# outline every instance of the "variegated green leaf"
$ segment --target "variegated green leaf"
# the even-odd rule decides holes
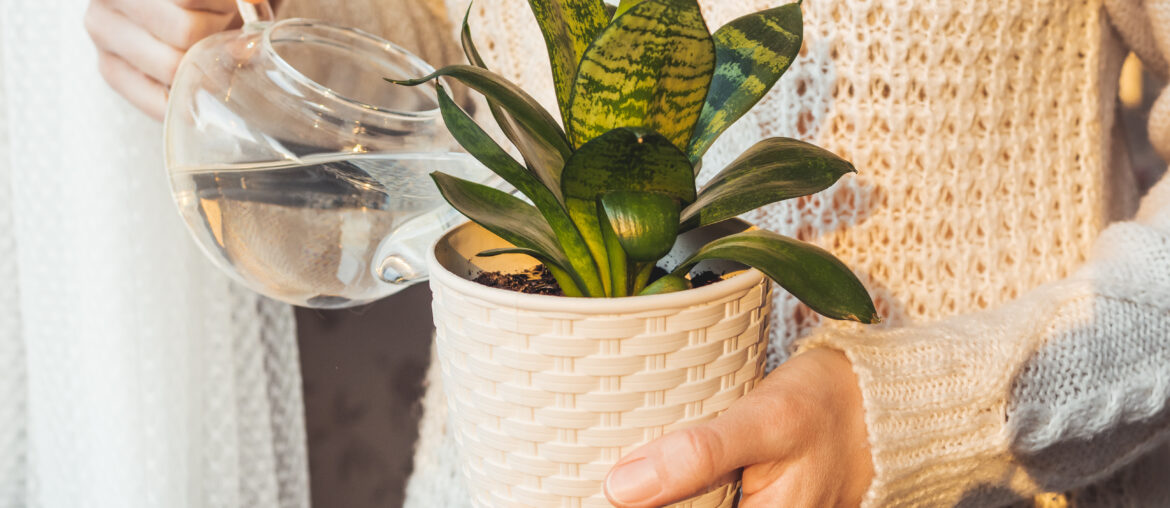
[[[614,191],[639,191],[660,193],[671,197],[686,205],[696,200],[693,170],[685,154],[660,134],[633,128],[616,128],[590,141],[578,149],[569,160],[562,175],[562,193],[565,199],[574,198],[594,202],[604,194]]]
[[[600,202],[609,226],[621,247],[631,260],[642,262],[654,262],[666,255],[674,246],[679,230],[679,204],[677,200],[662,194],[634,191],[614,191],[601,196]]]
[[[626,128],[619,128],[606,133],[579,148],[568,161],[562,175],[562,193],[570,216],[588,245],[598,266],[603,282],[612,279],[603,235],[598,221],[597,200],[604,194],[619,190],[631,190],[662,193],[687,205],[695,199],[693,172],[686,156],[667,139],[653,132],[648,133]]]
[[[717,62],[714,76],[687,153],[694,159],[701,157],[724,131],[760,101],[788,68],[800,50],[802,39],[802,17],[799,3],[793,3],[738,18],[717,30],[714,35]]]
[[[752,230],[724,237],[707,244],[678,267],[672,274],[679,276],[684,275],[699,262],[712,259],[730,260],[756,268],[815,311],[829,318],[851,320],[867,323],[876,323],[880,320],[867,290],[847,266],[828,252],[816,246],[764,230]]]
[[[487,102],[490,110],[501,130],[519,151],[527,164],[543,181],[547,180],[550,188],[559,195],[559,182],[553,181],[553,177],[559,174],[565,162],[564,154],[556,148],[533,138],[532,134],[518,125],[515,119],[494,100],[489,98]],[[465,54],[471,64],[484,69],[489,69],[475,46],[468,20],[470,5],[464,18],[461,33],[461,42]]]
[[[695,0],[642,0],[612,21],[584,54],[574,84],[568,124],[573,145],[579,146],[613,129],[621,127],[638,127],[659,132],[681,150],[685,150],[703,107],[715,65],[714,44]]]
[[[623,14],[642,0],[620,0],[615,12],[615,16]]]
[[[533,98],[519,87],[501,76],[489,70],[471,65],[452,65],[441,68],[427,76],[410,80],[386,80],[399,85],[414,86],[442,77],[449,77],[457,80],[484,95],[489,101],[493,101],[510,115],[519,131],[524,131],[526,138],[544,154],[554,154],[562,160],[567,160],[572,150],[562,129],[553,117]],[[533,169],[537,170],[539,178],[551,188],[559,186],[559,172],[563,165],[549,160],[547,163],[533,164]]]
[[[629,259],[626,252],[612,227],[603,207],[598,203],[597,217],[608,259],[608,264],[610,272],[610,296],[627,296],[631,282],[629,272]]]
[[[517,247],[536,251],[561,266],[568,266],[567,260],[556,241],[555,234],[535,207],[503,191],[435,171],[431,176],[445,200],[453,207],[473,221]]]
[[[528,131],[520,127],[512,116],[494,100],[487,96],[487,102],[492,115],[500,129],[519,151],[530,168],[559,198],[559,179],[552,186],[554,175],[559,175],[564,163],[564,156],[559,149],[532,138]],[[461,43],[464,53],[471,65],[488,71],[488,67],[475,46],[469,23],[471,8],[470,4],[464,16],[461,33]]]
[[[592,294],[598,294],[604,291],[597,268],[586,244],[558,198],[549,188],[544,185],[507,153],[452,100],[443,87],[439,85],[437,89],[441,113],[448,129],[456,139],[469,153],[531,200],[551,227],[567,258],[568,265],[584,284],[584,289]]]
[[[671,293],[691,289],[692,286],[689,280],[682,276],[671,274],[667,274],[652,283],[638,294],[642,296]]]
[[[569,99],[581,57],[590,44],[602,31],[610,20],[604,4],[603,0],[529,0],[530,7],[540,27],[545,40],[553,75],[556,93],[563,120],[569,117]]]
[[[846,174],[855,171],[852,164],[824,149],[802,141],[788,138],[770,138],[756,144],[709,181],[699,194],[698,199],[684,210],[682,219],[687,228],[703,226],[729,219],[771,203],[816,193],[828,188]]]

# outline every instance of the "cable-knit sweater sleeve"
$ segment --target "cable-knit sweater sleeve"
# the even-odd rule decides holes
[[[988,506],[1040,492],[1070,490],[1100,480],[1163,443],[1170,434],[1170,268],[1170,176],[1149,192],[1135,220],[1110,225],[1099,237],[1088,262],[1070,277],[1041,287],[1000,308],[917,326],[883,330],[826,329],[802,341],[800,348],[830,347],[842,350],[851,359],[862,386],[876,477],[866,497],[867,506],[954,505]],[[1170,39],[1170,1],[1115,0],[1106,3],[1124,37],[1162,71]],[[1164,156],[1170,152],[1170,97],[1165,92],[1151,115],[1151,140]]]
[[[1113,225],[1099,238],[1091,261],[1072,277],[1042,287],[1003,307],[922,326],[870,331],[825,330],[802,341],[801,348],[832,347],[846,352],[862,384],[876,476],[865,504],[943,506],[964,502],[984,506],[1039,492],[1074,488],[1101,478],[1159,444],[1170,432],[1170,187],[1167,177],[1147,196],[1137,220]]]

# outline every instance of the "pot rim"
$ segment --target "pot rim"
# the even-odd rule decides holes
[[[431,284],[439,283],[463,294],[498,305],[547,312],[568,312],[588,315],[637,313],[665,309],[702,305],[729,295],[745,291],[760,283],[765,275],[756,269],[751,268],[728,279],[702,287],[674,293],[613,298],[570,297],[528,294],[485,286],[455,274],[440,263],[436,256],[437,246],[450,236],[463,233],[465,228],[481,227],[469,221],[451,227],[436,240],[428,251],[427,258]]]

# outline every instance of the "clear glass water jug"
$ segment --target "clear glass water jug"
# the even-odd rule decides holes
[[[215,263],[245,285],[268,296],[297,305],[322,308],[350,307],[383,298],[425,278],[425,254],[433,239],[461,218],[445,204],[428,175],[436,170],[477,181],[488,181],[490,173],[458,148],[443,125],[433,88],[393,86],[382,79],[416,77],[432,72],[431,66],[398,46],[367,33],[315,20],[292,19],[277,22],[252,20],[241,29],[212,36],[189,49],[175,77],[165,124],[166,162],[176,203],[199,244]]]

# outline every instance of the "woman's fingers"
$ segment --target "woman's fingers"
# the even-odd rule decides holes
[[[165,114],[167,99],[167,92],[165,86],[147,76],[113,53],[99,51],[99,57],[98,64],[100,73],[110,86],[129,101],[136,107],[157,120],[162,120]]]
[[[782,462],[799,446],[794,441],[794,432],[803,418],[816,408],[804,408],[805,398],[791,391],[789,383],[778,370],[763,381],[761,385],[731,406],[725,413],[708,423],[671,433],[634,451],[615,466],[608,477],[605,488],[609,500],[620,507],[633,508],[661,506],[717,485],[739,468],[753,464]]]
[[[615,505],[626,508],[655,507],[678,501],[724,482],[737,468],[751,466],[744,474],[744,495],[758,506],[817,506],[838,504],[838,499],[859,500],[872,475],[859,389],[849,361],[839,351],[815,350],[794,357],[763,380],[758,387],[736,402],[724,413],[708,423],[671,433],[632,452],[615,466],[605,481],[605,494]]]
[[[839,508],[839,504],[828,486],[833,484],[826,482],[830,479],[818,477],[817,471],[809,471],[807,467],[802,467],[798,465],[789,469],[785,474],[759,491],[749,492],[745,489],[743,496],[739,504],[739,508],[770,508],[781,506],[788,508]]]
[[[235,0],[162,0],[162,1],[171,3],[185,10],[214,12],[217,13],[231,14],[237,11]]]
[[[86,15],[86,27],[99,50],[117,55],[123,60],[160,83],[170,84],[172,80],[183,52],[156,39],[142,27],[132,22],[122,14],[103,4],[92,3]]]
[[[85,26],[99,52],[99,63],[102,75],[111,86],[133,104],[154,118],[161,119],[165,110],[167,88],[172,82],[181,60],[187,49],[204,38],[228,28],[236,17],[235,0],[92,0],[85,15]]]
[[[155,38],[178,50],[185,50],[204,38],[224,30],[234,18],[234,2],[230,3],[219,0],[215,2],[204,0],[201,6],[217,10],[188,9],[168,0],[107,0],[112,8],[121,13],[133,23],[143,28]]]

